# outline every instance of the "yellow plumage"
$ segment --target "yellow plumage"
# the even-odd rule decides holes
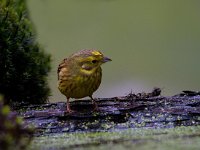
[[[90,97],[95,105],[95,109],[97,106],[93,98],[92,99],[92,94],[97,90],[100,85],[102,76],[102,70],[100,66],[104,63],[108,61],[111,61],[111,59],[104,57],[102,53],[96,50],[82,50],[76,53],[75,53],[66,59],[63,60],[60,64],[58,68],[58,89],[59,89],[61,93],[65,95],[67,99],[67,112],[71,112],[70,106],[69,103],[69,98],[82,98],[88,96]]]

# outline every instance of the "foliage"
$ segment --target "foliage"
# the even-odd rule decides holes
[[[26,148],[26,147],[30,142],[32,138],[33,132],[33,130],[29,128],[30,129],[26,128],[28,129],[23,128],[22,119],[23,118],[17,117],[14,113],[10,111],[10,107],[7,105],[3,105],[3,99],[1,95],[0,96],[0,136],[0,149],[7,150],[15,149],[16,150],[21,150]]]
[[[24,0],[15,0],[17,1],[9,0],[1,0],[0,7],[0,93],[4,94],[6,98],[7,103],[15,102],[36,103],[42,103],[46,102],[50,92],[49,88],[47,84],[47,76],[50,70],[50,55],[45,53],[35,40],[34,32],[29,19],[26,7]]]

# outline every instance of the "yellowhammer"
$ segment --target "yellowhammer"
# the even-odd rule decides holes
[[[73,112],[70,108],[69,101],[70,98],[82,98],[88,96],[90,97],[95,107],[95,109],[98,109],[98,107],[92,96],[93,93],[97,90],[100,85],[102,76],[102,70],[100,66],[104,63],[110,61],[111,61],[111,59],[107,57],[104,56],[100,51],[91,49],[93,50],[84,49],[71,55],[70,57],[64,59],[59,65],[57,73],[58,73],[58,89],[59,89],[61,93],[65,95],[67,99],[67,112]]]

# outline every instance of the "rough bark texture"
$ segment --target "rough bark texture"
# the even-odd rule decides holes
[[[173,96],[169,97],[165,97],[160,95],[161,91],[159,88],[155,88],[151,93],[140,93],[136,94],[130,93],[129,95],[122,97],[118,97],[97,99],[96,101],[99,107],[99,112],[93,112],[93,106],[90,100],[86,100],[74,101],[70,103],[72,109],[77,110],[73,113],[65,113],[66,103],[62,102],[54,103],[49,103],[41,105],[22,106],[15,108],[20,115],[23,116],[27,125],[32,124],[36,127],[36,135],[46,134],[53,133],[74,132],[81,131],[110,131],[129,128],[139,128],[143,127],[154,128],[169,128],[177,126],[185,126],[200,125],[200,92],[187,91],[183,91],[183,93]]]

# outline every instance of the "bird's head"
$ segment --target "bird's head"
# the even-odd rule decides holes
[[[72,55],[73,58],[77,60],[75,61],[78,62],[78,66],[80,67],[80,71],[83,73],[87,74],[91,74],[96,71],[96,69],[100,67],[103,63],[105,63],[109,61],[111,61],[111,59],[107,57],[104,56],[100,51],[96,50],[82,50]]]

